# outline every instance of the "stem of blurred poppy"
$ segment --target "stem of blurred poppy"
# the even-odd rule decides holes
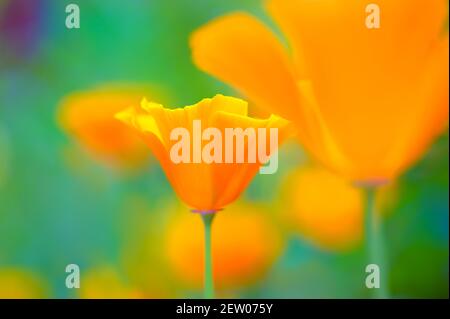
[[[214,298],[214,287],[212,267],[211,241],[211,228],[212,222],[215,216],[215,213],[209,213],[207,214],[202,214],[201,216],[203,221],[204,227],[205,249],[205,265],[204,272],[204,299],[210,299]]]
[[[380,284],[379,288],[371,288],[374,298],[383,299],[389,298],[387,286],[388,282],[388,270],[386,266],[383,248],[383,244],[380,219],[378,217],[376,212],[375,201],[376,187],[367,187],[365,190],[366,194],[365,209],[365,213],[364,217],[365,223],[365,242],[368,260],[369,264],[374,264],[378,265],[380,278]]]

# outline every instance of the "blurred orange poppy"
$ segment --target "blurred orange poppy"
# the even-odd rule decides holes
[[[254,283],[262,277],[273,263],[281,250],[282,240],[279,230],[267,213],[257,205],[239,202],[216,216],[214,223],[214,230],[212,234],[212,249],[215,283],[221,288],[237,288]],[[171,217],[165,230],[162,250],[167,258],[170,268],[179,280],[191,287],[201,287],[203,276],[203,262],[204,258],[202,226],[201,220],[192,214],[183,213],[181,208]]]
[[[364,193],[362,189],[353,187],[347,180],[323,168],[312,165],[306,165],[296,169],[287,176],[283,182],[280,191],[280,211],[282,211],[282,219],[289,228],[321,248],[328,250],[343,250],[352,248],[362,240],[363,224]],[[388,210],[386,208],[392,205],[393,196],[395,196],[395,184],[390,184],[380,188],[377,194],[377,213],[385,214]]]
[[[280,205],[287,205],[283,210],[283,218],[291,229],[297,231],[305,238],[322,248],[329,249],[343,249],[351,247],[360,240],[362,234],[363,214],[363,192],[359,189],[355,188],[343,179],[324,169],[309,166],[299,168],[290,174],[284,182],[280,192],[283,200]]]
[[[247,186],[262,164],[261,162],[227,163],[185,162],[175,163],[171,157],[171,149],[177,142],[171,138],[171,132],[180,127],[186,129],[193,136],[193,120],[201,120],[204,127],[215,127],[224,135],[225,128],[277,128],[279,140],[283,141],[291,132],[289,123],[283,119],[273,116],[265,120],[259,120],[247,117],[247,103],[242,100],[221,95],[217,95],[210,99],[205,99],[194,105],[178,109],[168,109],[159,104],[143,101],[140,107],[132,107],[117,114],[117,118],[135,129],[148,145],[158,159],[176,193],[191,208],[205,212],[213,212],[221,209],[236,199]]]
[[[138,86],[133,87],[131,86],[109,85],[96,88],[89,91],[74,93],[66,97],[61,103],[58,118],[59,122],[63,129],[73,136],[93,155],[103,161],[116,167],[125,169],[142,167],[149,161],[149,155],[146,146],[140,139],[136,137],[132,130],[118,122],[115,118],[114,115],[125,107],[139,103],[143,96],[148,94],[146,90]]]
[[[299,137],[307,149],[326,166],[354,181],[371,184],[393,179],[420,157],[435,137],[445,129],[448,119],[448,32],[443,30],[447,9],[445,0],[381,0],[376,2],[381,10],[381,27],[377,29],[366,28],[365,2],[358,0],[335,1],[321,0],[269,0],[266,7],[287,38],[293,53],[288,55],[283,46],[269,29],[257,19],[245,13],[234,13],[211,22],[194,33],[191,40],[194,61],[198,67],[240,90],[259,107],[297,123]]]

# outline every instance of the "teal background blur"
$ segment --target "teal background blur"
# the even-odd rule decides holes
[[[187,105],[219,92],[238,95],[230,89],[195,68],[190,59],[188,37],[191,32],[212,18],[234,10],[246,10],[268,21],[258,0],[140,0],[14,1],[0,0],[0,268],[15,268],[26,269],[38,274],[48,288],[48,296],[60,298],[75,297],[74,291],[65,287],[65,265],[72,263],[80,265],[82,272],[99,264],[121,265],[122,251],[134,230],[137,214],[126,213],[129,198],[139,198],[148,209],[143,215],[151,216],[160,202],[176,200],[164,175],[158,165],[153,165],[143,174],[125,177],[112,171],[95,161],[86,159],[77,148],[71,156],[79,156],[84,163],[80,171],[67,164],[67,149],[74,148],[74,141],[59,128],[55,115],[60,99],[74,91],[85,90],[106,82],[126,82],[150,84],[161,92],[162,102],[171,105]],[[387,254],[391,267],[390,287],[394,297],[448,297],[449,223],[448,178],[448,132],[436,142],[423,159],[399,180],[397,198],[385,222]],[[358,248],[342,254],[323,251],[292,235],[279,258],[267,274],[258,283],[235,292],[236,296],[247,297],[303,298],[368,297],[363,285],[365,273],[360,269],[364,253]],[[256,178],[244,196],[251,201],[270,204],[273,200],[273,190],[283,175],[305,158],[300,149],[286,151],[280,155],[280,169],[277,175]],[[65,27],[65,6],[70,3],[79,4],[81,12],[81,28],[70,30]]]

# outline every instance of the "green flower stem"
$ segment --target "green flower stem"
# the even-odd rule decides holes
[[[205,257],[204,280],[204,299],[210,299],[214,298],[214,287],[212,267],[211,241],[211,228],[212,222],[215,216],[215,213],[209,213],[207,214],[202,214],[201,216],[203,221],[204,227],[205,249]]]
[[[368,260],[368,264],[374,264],[378,265],[380,272],[380,288],[372,288],[374,298],[383,299],[389,298],[388,291],[388,271],[384,256],[382,235],[381,228],[381,223],[376,212],[375,201],[376,188],[372,187],[368,187],[365,189],[366,195],[364,220],[365,228],[365,244]]]

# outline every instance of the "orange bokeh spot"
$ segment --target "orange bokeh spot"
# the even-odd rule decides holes
[[[256,282],[269,269],[280,251],[281,245],[281,237],[273,221],[266,213],[256,206],[238,203],[222,211],[218,212],[213,222],[212,231],[212,248],[214,281],[218,288],[236,287]],[[198,214],[182,210],[173,216],[168,225],[164,240],[164,245],[169,265],[179,279],[187,284],[197,288],[201,287],[203,283],[204,259],[204,237],[202,221]]]

